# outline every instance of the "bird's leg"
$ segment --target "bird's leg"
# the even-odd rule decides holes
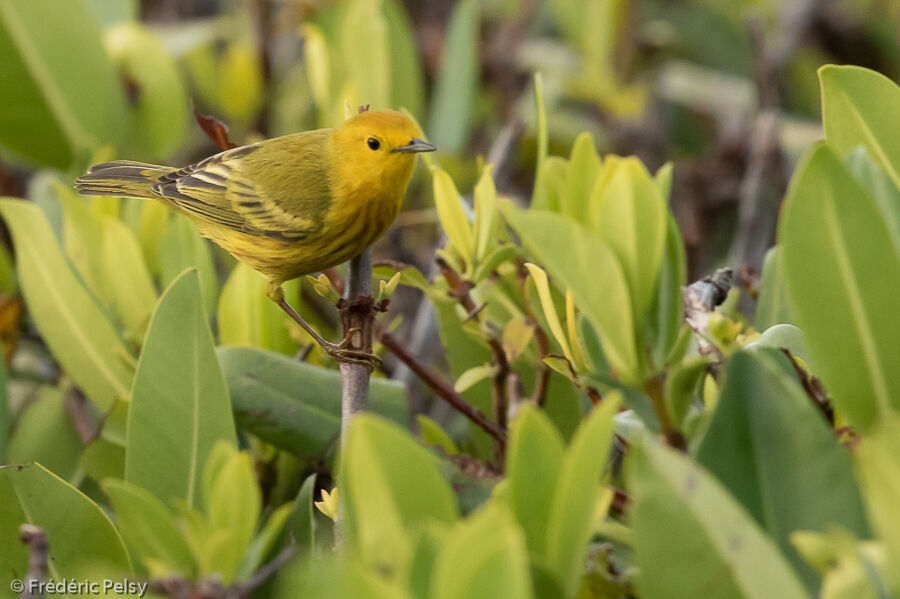
[[[375,354],[346,347],[351,343],[352,336],[357,330],[351,328],[340,342],[336,344],[327,341],[323,338],[287,303],[281,286],[270,281],[267,285],[266,295],[274,302],[308,333],[322,347],[325,352],[336,360],[342,362],[364,364],[368,366],[373,370],[381,363],[381,359]]]

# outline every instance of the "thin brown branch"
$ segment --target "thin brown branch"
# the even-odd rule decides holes
[[[380,331],[379,340],[386,349],[392,353],[424,382],[437,396],[443,399],[457,411],[494,438],[498,442],[505,443],[507,435],[506,431],[490,420],[479,410],[470,405],[461,394],[457,393],[449,384],[444,381],[432,370],[420,362],[388,331]]]
[[[19,533],[21,542],[29,547],[29,563],[28,570],[21,593],[21,597],[41,597],[44,593],[34,590],[39,588],[38,583],[45,580],[48,570],[49,542],[45,531],[38,527],[27,523],[20,526]]]
[[[508,395],[507,388],[508,380],[511,369],[502,343],[493,330],[488,330],[488,342],[492,352],[497,369],[492,379],[492,401],[494,421],[503,430],[507,430]],[[448,283],[450,296],[456,297],[467,312],[467,319],[478,321],[478,316],[484,306],[478,307],[474,302],[469,292],[473,286],[471,282],[462,279],[456,271],[445,261],[438,257],[438,262],[442,275]],[[495,449],[495,457],[498,464],[502,466],[505,460],[505,442],[496,438]]]

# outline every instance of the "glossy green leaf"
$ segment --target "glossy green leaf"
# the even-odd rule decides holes
[[[9,444],[6,463],[20,465],[35,461],[40,462],[57,475],[66,480],[70,479],[76,471],[83,443],[65,406],[65,397],[62,389],[44,386],[39,390],[36,399],[25,408],[18,420]]]
[[[704,358],[692,358],[683,361],[670,368],[666,375],[664,390],[664,397],[667,409],[676,427],[680,428],[697,393],[698,386],[708,369],[710,362]]]
[[[238,427],[281,449],[302,457],[312,457],[322,453],[336,440],[340,430],[341,380],[338,371],[304,363],[277,353],[249,348],[225,347],[218,350],[219,359],[229,387],[235,417]],[[408,411],[403,384],[381,378],[373,378],[371,382],[369,409],[400,424],[408,422]]]
[[[204,493],[204,501],[212,535],[219,533],[228,538],[217,555],[215,566],[226,583],[234,579],[241,559],[249,547],[253,538],[262,505],[262,496],[256,480],[253,461],[249,453],[235,451],[215,474],[208,494]]]
[[[126,462],[126,480],[144,488],[165,502],[174,497],[184,499],[189,506],[197,505],[202,467],[210,450],[219,438],[235,442],[235,433],[228,391],[217,360],[206,314],[202,306],[199,279],[196,271],[189,270],[176,279],[162,295],[152,318],[138,365],[128,418]]]
[[[574,597],[579,587],[589,540],[593,533],[591,525],[594,521],[601,475],[605,469],[612,446],[613,418],[621,405],[622,399],[620,394],[614,392],[606,395],[600,405],[594,409],[578,428],[565,454],[554,490],[554,496],[547,526],[547,551],[548,565],[568,597]]]
[[[58,179],[54,179],[50,188],[50,194],[62,205],[63,223],[63,244],[65,253],[87,287],[100,299],[108,304],[110,299],[104,288],[104,262],[106,258],[103,254],[103,221],[91,213],[91,198],[77,195]]]
[[[602,238],[614,252],[622,265],[628,280],[635,312],[639,317],[647,311],[655,296],[658,276],[666,247],[667,230],[669,219],[667,207],[658,187],[646,169],[637,158],[625,158],[617,164],[602,192],[591,209],[597,211],[591,220],[597,224]]]
[[[3,574],[12,576],[14,573],[27,572],[29,555],[28,547],[19,540],[19,528],[21,524],[27,521],[16,494],[12,482],[13,470],[8,468],[0,468],[0,504],[3,508],[0,512],[0,563],[3,569]],[[18,595],[9,595],[13,597]]]
[[[69,267],[43,214],[37,206],[20,200],[4,199],[0,201],[0,211],[11,230],[17,254],[17,268],[21,287],[31,314],[43,338],[61,365],[100,410],[108,410],[116,399],[128,397],[132,375],[124,359],[128,351],[106,316]]]
[[[238,567],[236,576],[236,580],[249,580],[263,564],[263,560],[267,553],[274,546],[288,519],[293,514],[293,505],[285,504],[273,511],[266,520],[261,529],[245,552]]]
[[[456,381],[454,385],[454,390],[460,394],[479,382],[483,381],[492,377],[496,374],[497,370],[496,366],[490,365],[484,365],[471,368],[462,373]]]
[[[102,222],[102,247],[101,265],[102,286],[113,307],[130,332],[140,337],[149,320],[150,315],[156,303],[156,292],[137,239],[129,227],[120,221],[110,217],[105,217]]]
[[[431,141],[443,152],[452,153],[462,152],[467,141],[472,121],[472,115],[478,91],[479,69],[479,3],[475,0],[461,0],[454,7],[445,35],[441,64],[434,89],[428,129]]]
[[[683,323],[683,296],[682,289],[686,284],[686,255],[683,240],[674,217],[669,211],[666,218],[667,226],[665,244],[657,285],[647,317],[648,321],[647,327],[648,345],[652,344],[654,365],[659,366],[664,364],[675,346]]]
[[[222,289],[218,307],[219,336],[221,344],[255,346],[290,355],[296,354],[297,344],[291,337],[287,323],[289,318],[285,312],[267,297],[265,292],[266,280],[263,276],[244,263],[238,263],[235,267]],[[298,284],[295,280],[283,285],[287,297],[296,297]]]
[[[152,577],[160,577],[171,575],[179,575],[190,578],[194,576],[196,567],[193,556],[173,515],[163,502],[142,488],[122,480],[108,479],[102,482],[102,489],[110,498],[118,528],[134,560],[143,564]]]
[[[444,171],[436,168],[433,172],[434,199],[441,225],[446,233],[451,246],[457,251],[467,265],[472,263],[475,253],[475,238],[470,224],[462,204],[463,200],[459,194],[450,176]]]
[[[415,419],[421,430],[422,442],[427,445],[439,446],[447,455],[454,455],[459,453],[459,450],[447,432],[436,422],[423,414],[418,414]]]
[[[861,485],[868,515],[874,529],[887,546],[889,558],[889,571],[896,573],[900,567],[900,515],[896,508],[900,499],[900,462],[897,458],[900,453],[900,418],[893,414],[882,421],[868,437],[864,439],[857,450],[855,464]]]
[[[894,132],[900,129],[900,115],[892,108],[900,102],[900,89],[893,81],[881,74],[863,67],[827,65],[819,69],[819,76],[822,93],[823,122],[827,141],[843,154],[860,145],[864,145],[869,153],[886,171],[896,186],[900,189],[900,141]]]
[[[457,507],[453,492],[441,473],[437,458],[419,445],[408,433],[396,425],[373,415],[356,415],[350,424],[343,452],[339,484],[345,515],[347,536],[367,564],[384,566],[404,572],[411,557],[411,532],[432,521],[451,523],[457,516]],[[397,463],[404,463],[404,468],[396,468]]]
[[[187,268],[196,268],[199,274],[203,305],[207,315],[215,313],[218,294],[218,283],[209,243],[197,231],[187,217],[176,215],[169,223],[159,242],[159,256],[162,286],[166,287]]]
[[[801,387],[785,355],[773,348],[754,353],[738,352],[729,360],[716,411],[697,454],[697,461],[708,469],[740,501],[766,532],[778,543],[811,588],[815,588],[816,576],[793,550],[788,535],[795,530],[824,531],[830,527],[839,526],[863,538],[868,532],[861,499],[853,476],[849,454],[838,443],[821,413],[816,409]]]
[[[0,143],[32,161],[64,169],[69,166],[77,155],[101,145],[117,142],[126,130],[127,116],[123,89],[102,47],[100,30],[92,12],[84,0],[36,0],[32,1],[2,0],[0,4],[0,73]]]
[[[529,551],[543,560],[547,558],[548,527],[564,453],[564,445],[559,433],[544,413],[535,407],[526,407],[520,410],[510,430],[505,471],[507,478],[509,503],[512,512],[524,532]]]
[[[435,563],[430,586],[432,599],[528,599],[532,596],[525,539],[512,517],[503,505],[495,503],[486,507],[466,520],[461,522],[447,534],[439,550]]]
[[[503,215],[520,236],[525,247],[552,276],[558,286],[572,291],[576,307],[584,314],[599,333],[606,356],[622,381],[634,384],[641,378],[641,367],[636,345],[634,317],[625,273],[610,248],[597,236],[566,217],[543,211],[506,209]]]
[[[802,330],[790,324],[778,324],[767,329],[761,333],[758,339],[746,345],[745,349],[753,351],[763,348],[785,349],[789,351],[793,357],[799,358],[805,362],[808,368],[813,369],[814,365],[808,353],[804,336]]]
[[[189,109],[187,92],[175,62],[163,45],[162,41],[141,24],[127,21],[111,28],[105,34],[105,44],[116,67],[137,86],[136,100],[134,104],[135,138],[133,142],[155,161],[166,158],[181,145],[187,131]]]
[[[786,278],[784,270],[783,247],[777,246],[768,250],[764,258],[754,325],[757,330],[765,330],[777,324],[792,324],[792,318]]]
[[[588,215],[588,209],[591,199],[591,193],[600,169],[600,159],[597,153],[592,135],[585,131],[576,138],[571,151],[567,168],[565,192],[561,199],[561,209],[562,213],[579,222],[586,222]]]
[[[49,471],[39,464],[34,464],[8,473],[27,522],[43,529],[47,534],[50,547],[48,565],[50,576],[57,580],[61,578],[99,580],[131,575],[132,566],[122,538],[104,511],[84,494]]]
[[[795,319],[805,334],[810,353],[837,409],[861,430],[867,430],[881,414],[900,406],[900,369],[891,367],[891,362],[900,352],[900,319],[895,318],[896,308],[892,298],[900,296],[900,257],[895,250],[891,234],[874,201],[850,174],[828,146],[819,143],[811,150],[798,168],[788,192],[779,229],[779,240],[784,252],[784,266]]]
[[[633,446],[626,461],[635,503],[629,516],[634,530],[635,562],[642,572],[653,574],[641,576],[638,585],[642,597],[649,599],[742,598],[766,598],[801,599],[809,595],[772,540],[764,534],[753,519],[719,482],[688,458],[647,438],[640,446]]]
[[[549,209],[546,199],[547,195],[544,180],[544,170],[543,165],[547,157],[549,144],[547,126],[547,122],[542,73],[535,72],[533,78],[533,90],[535,101],[535,106],[537,137],[537,151],[535,159],[535,176],[531,206],[540,209]]]
[[[274,595],[275,599],[295,599],[299,597],[308,597],[318,599],[346,599],[350,598],[381,599],[408,599],[409,595],[404,591],[388,583],[358,562],[344,558],[339,555],[316,556],[303,562],[296,562],[277,577]]]
[[[844,163],[860,184],[867,189],[879,208],[892,234],[895,245],[900,253],[900,188],[897,187],[883,168],[869,156],[865,146],[858,146],[844,157]]]
[[[279,541],[275,543],[275,551],[293,540],[300,549],[311,554],[316,548],[316,521],[313,508],[313,494],[316,487],[316,473],[307,476],[300,488],[293,503],[293,508],[286,521],[280,536]]]

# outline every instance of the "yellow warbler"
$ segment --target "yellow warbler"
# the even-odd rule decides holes
[[[228,150],[181,169],[129,161],[115,161],[95,165],[77,180],[77,188],[82,194],[157,199],[191,218],[200,232],[267,277],[267,295],[304,327],[330,354],[347,361],[371,362],[373,356],[326,342],[285,302],[282,282],[337,265],[359,255],[385,232],[398,214],[414,167],[416,153],[436,150],[433,145],[416,138],[419,130],[409,118],[393,110],[361,112],[337,127],[292,134]]]

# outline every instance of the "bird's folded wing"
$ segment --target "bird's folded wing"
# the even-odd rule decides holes
[[[226,151],[162,177],[153,187],[154,192],[166,199],[182,210],[200,219],[253,235],[260,235],[290,241],[303,239],[318,227],[319,223],[310,215],[296,214],[284,208],[284,200],[267,193],[265,186],[247,176],[243,159],[262,148],[258,143]],[[303,193],[298,189],[294,193]]]

